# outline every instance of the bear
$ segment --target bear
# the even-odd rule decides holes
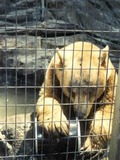
[[[114,110],[114,105],[116,90],[117,79],[117,75],[114,67],[109,57],[109,47],[107,46],[102,49],[92,43],[79,41],[71,44],[60,49],[58,47],[55,54],[51,60],[48,67],[45,75],[45,79],[41,88],[39,96],[36,107],[36,114],[39,126],[44,127],[44,131],[47,137],[54,137],[69,136],[69,120],[76,117],[80,120],[89,121],[87,128],[86,138],[82,145],[81,151],[86,151],[90,152],[92,151],[106,149],[106,148],[111,137],[112,126],[112,122]]]

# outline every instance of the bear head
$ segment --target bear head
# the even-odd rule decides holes
[[[80,118],[86,118],[89,114],[94,103],[103,93],[107,84],[107,82],[112,72],[113,66],[111,62],[108,57],[108,51],[109,49],[107,45],[104,49],[101,49],[95,45],[91,43],[85,42],[76,42],[74,43],[69,45],[61,49],[56,49],[56,53],[53,60],[55,69],[55,74],[66,97],[70,99],[70,102],[72,102],[74,107],[75,114]]]

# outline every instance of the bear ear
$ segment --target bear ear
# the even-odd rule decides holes
[[[60,52],[59,48],[56,48],[56,51],[57,57],[56,57],[58,62],[61,63],[63,63],[63,60],[61,55]]]
[[[107,45],[106,47],[101,50],[101,56],[100,60],[101,66],[103,66],[105,69],[107,67],[108,59],[109,46]]]
[[[60,52],[60,49],[58,48],[56,48],[56,52],[55,61],[55,67],[59,69],[63,68],[64,63],[62,55]]]

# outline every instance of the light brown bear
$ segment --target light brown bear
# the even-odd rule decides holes
[[[79,119],[83,119],[87,120],[92,111],[93,119],[89,126],[87,138],[83,146],[88,151],[98,149],[102,149],[106,148],[107,144],[107,140],[109,140],[111,136],[112,122],[114,107],[116,80],[117,78],[115,70],[108,56],[108,45],[103,49],[98,48],[97,46],[91,43],[87,42],[76,42],[61,49],[56,49],[56,53],[53,57],[49,65],[45,76],[45,80],[41,88],[40,95],[39,99],[38,99],[36,111],[38,120],[40,126],[45,128],[45,132],[47,136],[56,136],[54,137],[69,135],[69,120],[74,117],[78,117]]]

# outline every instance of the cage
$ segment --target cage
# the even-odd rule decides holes
[[[119,82],[117,88],[117,76],[120,56],[119,55],[120,42],[119,37],[120,33],[119,26],[119,10],[120,2],[108,0],[70,0],[72,1],[62,0],[0,0],[0,83],[0,160],[59,160],[108,160],[119,159],[119,152],[116,147],[119,147]]]

